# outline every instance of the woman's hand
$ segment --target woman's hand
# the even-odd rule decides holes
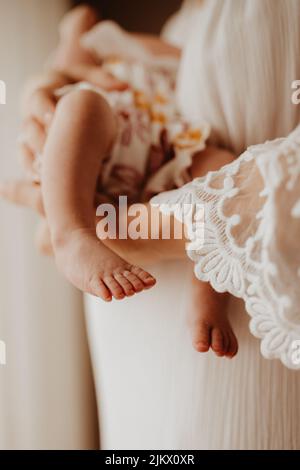
[[[5,183],[0,183],[0,196],[12,203],[26,207],[31,209],[39,215],[41,219],[36,232],[35,242],[40,253],[44,255],[51,256],[53,255],[53,250],[50,233],[46,218],[43,201],[41,188],[40,184],[36,183],[31,180],[22,179],[13,181]],[[112,202],[106,195],[100,194],[96,194],[94,203],[95,205],[95,217],[96,219],[96,209],[99,204]],[[95,221],[95,225],[99,221],[98,217]]]
[[[124,84],[110,75],[99,66],[82,64],[67,68],[63,73],[52,70],[30,81],[25,89],[22,104],[22,131],[19,139],[22,164],[28,176],[33,179],[36,175],[34,165],[37,155],[42,153],[46,138],[48,129],[54,116],[57,100],[55,94],[55,90],[68,84],[75,83],[79,81],[87,81],[106,90],[120,90],[124,89]]]
[[[48,128],[53,118],[57,101],[54,90],[69,83],[67,77],[60,73],[56,72],[48,72],[35,78],[28,83],[25,89],[22,101],[22,126],[19,141],[21,158],[21,162],[27,176],[32,179],[36,176],[34,165],[37,155],[42,153],[47,134]]]
[[[57,102],[57,98],[55,95],[55,90],[63,86],[80,81],[89,81],[102,88],[107,90],[120,89],[124,88],[124,84],[120,82],[99,67],[84,64],[71,67],[64,73],[53,71],[48,71],[41,75],[31,80],[27,85],[24,92],[22,102],[22,130],[19,139],[21,162],[25,171],[25,175],[24,179],[0,183],[0,196],[13,203],[31,208],[45,219],[45,216],[42,195],[40,186],[36,181],[37,175],[35,165],[37,155],[42,153],[45,143],[48,130],[54,115]],[[50,238],[45,224],[38,229],[38,235],[37,237],[39,250],[46,255],[52,253]]]
[[[68,78],[62,74],[54,71],[49,71],[29,81],[24,91],[22,102],[22,132],[19,139],[22,165],[26,172],[26,176],[22,179],[0,183],[0,195],[9,201],[13,203],[31,208],[40,215],[45,216],[40,185],[34,182],[33,176],[35,176],[34,165],[36,155],[43,150],[48,128],[54,115],[56,105],[56,101],[54,90],[68,83]]]

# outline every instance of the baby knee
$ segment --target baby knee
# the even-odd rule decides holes
[[[115,117],[107,101],[98,93],[91,90],[83,89],[74,89],[61,98],[57,106],[58,120],[68,122],[71,120],[74,125],[82,126],[86,129],[93,130],[102,137],[106,136],[105,142],[107,141],[111,146],[116,136],[117,125]]]
[[[62,112],[67,114],[68,116],[78,114],[85,117],[89,116],[94,116],[102,114],[104,110],[109,108],[104,99],[101,95],[91,90],[78,89],[74,89],[65,95],[61,98],[58,104],[58,109]]]

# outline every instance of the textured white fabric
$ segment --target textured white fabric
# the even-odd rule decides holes
[[[295,357],[294,340],[300,340],[300,325],[299,299],[297,293],[299,282],[297,261],[299,224],[297,219],[298,177],[300,155],[299,148],[299,128],[287,140],[263,143],[268,139],[284,137],[300,123],[300,107],[292,103],[292,83],[300,74],[300,25],[295,19],[300,17],[300,3],[294,0],[273,2],[269,0],[257,1],[228,0],[224,2],[212,0],[208,2],[203,1],[198,11],[198,27],[191,33],[184,53],[178,89],[178,98],[182,109],[187,115],[212,122],[212,141],[240,153],[249,145],[259,143],[218,175],[209,175],[205,181],[189,185],[186,194],[184,188],[170,197],[163,195],[155,201],[171,202],[190,199],[191,187],[196,188],[197,203],[205,202],[208,213],[206,223],[206,241],[203,249],[192,253],[199,278],[210,281],[217,290],[227,291],[245,299],[248,311],[252,316],[251,329],[256,336],[263,338],[261,349],[266,357],[280,357],[287,366],[300,368],[300,361]],[[260,224],[255,218],[260,215]],[[283,228],[289,227],[288,234]],[[279,30],[282,35],[274,35]]]
[[[189,272],[191,268],[189,260],[148,267],[159,280],[154,289],[121,303],[113,303],[107,306],[92,298],[88,299],[88,321],[99,404],[103,400],[102,414],[99,408],[104,448],[215,449],[300,449],[300,377],[297,371],[290,370],[277,360],[267,361],[261,355],[258,341],[250,334],[243,301],[232,297],[229,308],[230,317],[239,342],[239,354],[231,361],[215,357],[212,353],[200,354],[193,351],[185,322],[190,292]],[[179,24],[186,42],[180,76],[179,97],[183,110],[189,115],[208,121],[215,130],[214,143],[230,147],[239,155],[249,146],[287,135],[300,123],[300,107],[291,103],[291,81],[300,77],[300,54],[299,13],[300,3],[296,0],[210,0],[206,1],[186,0],[184,12],[171,21],[170,28]],[[167,31],[174,38],[179,30]]]
[[[193,350],[186,322],[186,313],[189,306],[191,264],[187,262],[171,262],[151,267],[151,272],[158,278],[158,284],[153,290],[126,300],[121,303],[114,302],[108,305],[92,297],[87,298],[87,320],[96,385],[101,433],[101,444],[104,449],[300,449],[300,423],[299,401],[300,381],[298,372],[289,370],[278,361],[268,361],[261,356],[258,341],[249,333],[247,316],[242,302],[233,297],[230,302],[230,317],[239,342],[238,356],[233,360],[219,359],[213,353],[199,354]]]
[[[162,211],[167,214],[172,213],[188,226],[187,233],[191,240],[187,245],[187,253],[195,263],[195,274],[201,280],[210,282],[216,291],[222,292],[227,291],[244,300],[251,319],[250,327],[253,334],[262,339],[261,348],[262,354],[268,358],[280,358],[284,364],[291,368],[300,369],[300,291],[299,287],[300,261],[299,239],[300,227],[300,125],[287,139],[279,139],[249,148],[238,160],[216,172],[210,172],[205,178],[199,178],[179,189],[162,194],[152,199],[152,203],[160,205]],[[197,220],[198,207],[205,210],[205,220]],[[187,217],[187,207],[191,216]]]
[[[194,27],[193,22],[195,22],[195,27],[197,27],[197,18],[199,11],[199,6],[202,0],[184,0],[181,7],[179,11],[173,14],[168,20],[164,26],[161,32],[161,37],[170,43],[180,48],[184,47],[188,40],[190,35],[192,32]]]
[[[213,142],[233,150],[238,157],[249,145],[260,144],[278,137],[286,136],[300,123],[300,106],[292,104],[292,82],[300,77],[300,2],[296,0],[199,0],[191,0],[191,23],[181,66],[178,87],[178,98],[181,109],[190,119],[198,119],[210,123],[213,128]]]

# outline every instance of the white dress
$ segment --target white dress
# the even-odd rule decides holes
[[[98,399],[102,444],[103,449],[300,449],[300,373],[289,369],[278,360],[267,360],[260,354],[260,342],[249,332],[249,316],[245,313],[244,301],[231,297],[230,314],[235,332],[239,341],[239,354],[232,360],[216,358],[212,353],[200,354],[193,351],[186,324],[186,315],[190,294],[190,261],[170,262],[149,268],[159,281],[153,290],[124,301],[107,305],[91,297],[86,297],[88,330]],[[300,77],[300,3],[296,0],[202,0],[188,0],[177,17],[173,19],[167,30],[169,37],[186,38],[179,81],[178,96],[183,111],[191,118],[207,120],[212,126],[214,141],[233,150],[238,155],[250,145],[263,143],[267,140],[288,135],[300,123],[300,107],[291,102],[291,83]],[[273,144],[254,148],[255,156],[270,154]],[[299,143],[296,138],[292,145],[294,152]]]

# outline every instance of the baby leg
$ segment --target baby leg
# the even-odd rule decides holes
[[[213,290],[210,284],[197,280],[193,274],[192,302],[189,311],[189,323],[191,327],[193,345],[198,352],[206,352],[211,347],[214,352],[219,356],[233,357],[237,353],[238,347],[238,343],[227,317],[227,304],[229,295],[226,293],[221,294]],[[199,155],[195,157],[193,163],[191,170],[193,178],[205,175],[208,171],[217,170],[221,167],[231,162],[235,158],[232,154],[226,150],[209,147]]]
[[[52,256],[53,254],[51,239],[50,231],[48,223],[45,219],[41,219],[37,228],[35,239],[35,242],[39,252],[45,256]]]
[[[83,90],[71,92],[59,101],[45,147],[42,166],[42,187],[45,209],[50,228],[52,243],[57,264],[68,279],[78,288],[109,301],[112,296],[119,299],[155,285],[155,281],[147,272],[127,262],[109,249],[96,237],[94,201],[97,181],[103,159],[108,153],[113,142],[115,134],[115,119],[109,106],[101,96],[91,91]]]
[[[189,308],[189,323],[191,327],[193,344],[196,350],[200,352],[205,352],[211,347],[217,355],[222,356],[233,357],[236,353],[238,348],[237,341],[227,317],[227,306],[228,294],[219,294],[207,283],[201,282],[193,276],[193,284],[191,304]],[[176,233],[180,233],[180,227],[181,223],[171,218],[163,216],[159,217],[160,225],[157,239],[151,239],[151,214],[158,212],[158,208],[151,208],[149,204],[145,204],[145,217],[144,224],[149,230],[149,237],[145,240],[141,239],[135,240],[109,239],[103,240],[106,245],[121,256],[127,255],[128,259],[135,263],[152,263],[172,259],[186,259],[185,246],[188,240],[172,238],[172,232],[170,239],[163,239],[161,234],[165,232],[163,225],[177,227]],[[190,173],[193,178],[204,175],[211,170],[216,170],[232,161],[234,156],[226,150],[209,147],[195,157]],[[100,239],[106,235],[98,230],[98,235]],[[128,224],[132,221],[128,215],[125,220]]]
[[[237,353],[238,347],[238,343],[230,324],[227,315],[227,306],[229,295],[226,293],[218,293],[211,287],[209,283],[201,282],[193,275],[192,284],[192,300],[188,318],[189,325],[191,329],[193,346],[199,352],[206,352],[211,347],[214,352],[219,356],[233,357]]]

